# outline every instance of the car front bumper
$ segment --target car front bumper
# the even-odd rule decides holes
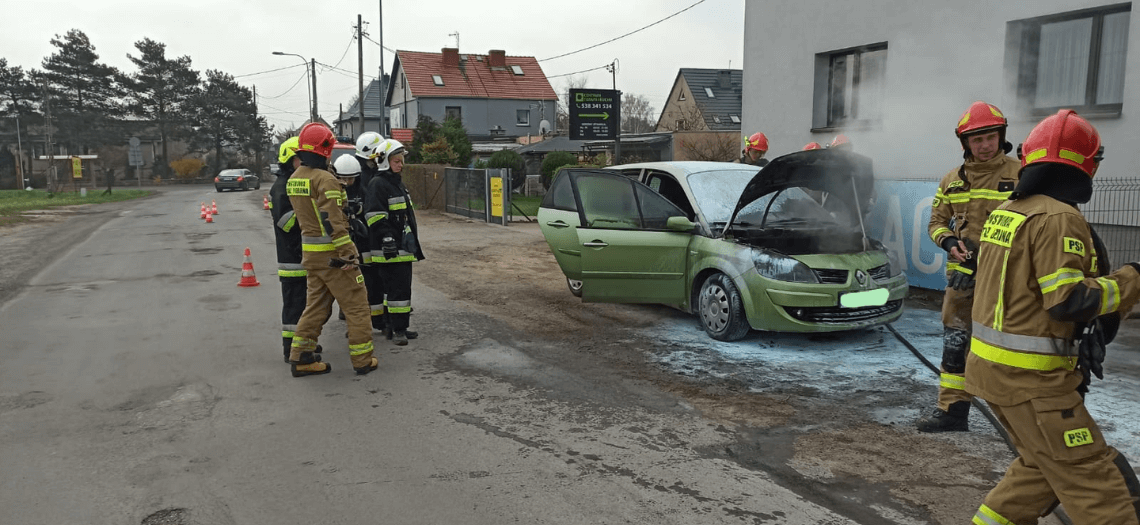
[[[904,274],[882,281],[874,281],[872,285],[865,287],[854,285],[831,285],[781,282],[765,278],[752,271],[741,276],[752,295],[745,299],[749,322],[755,328],[765,330],[795,332],[823,332],[848,330],[880,325],[894,321],[902,315],[902,303],[910,288]],[[847,308],[840,305],[840,295],[880,288],[889,291],[886,304]]]

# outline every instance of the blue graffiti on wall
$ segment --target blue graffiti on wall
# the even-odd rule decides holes
[[[888,249],[893,250],[902,263],[910,285],[930,289],[943,289],[946,284],[945,269],[946,253],[932,242],[928,234],[928,225],[931,213],[931,204],[937,188],[937,181],[876,180],[875,190],[876,194],[875,204],[868,216],[867,229],[871,236],[882,241]]]

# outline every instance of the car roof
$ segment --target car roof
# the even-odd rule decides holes
[[[657,169],[676,174],[689,174],[709,171],[724,170],[752,170],[759,171],[758,167],[745,164],[726,162],[700,161],[664,161],[660,162],[648,162],[628,164],[607,167],[607,169],[619,170],[628,169]]]

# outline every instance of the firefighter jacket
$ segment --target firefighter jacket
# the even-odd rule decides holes
[[[976,254],[980,233],[984,223],[991,212],[1007,199],[1016,186],[1020,164],[1017,160],[1000,153],[988,162],[977,162],[971,159],[942,178],[933,201],[928,233],[935,244],[941,247],[944,240],[951,236],[963,241]],[[950,260],[947,265],[947,272],[955,271],[972,272],[967,268],[962,268],[956,261]]]
[[[372,254],[372,263],[409,262],[423,260],[424,256],[418,241],[418,229],[415,219],[411,198],[399,175],[389,170],[385,170],[373,176],[365,192],[365,219],[368,225]],[[398,249],[398,256],[386,259],[380,250],[385,238],[393,238]]]
[[[294,210],[297,224],[300,228],[304,268],[309,269],[327,269],[331,258],[336,257],[347,260],[357,257],[357,251],[351,240],[348,230],[349,226],[343,211],[346,201],[346,194],[340,182],[328,171],[302,165],[288,180],[286,190]]]
[[[270,209],[274,227],[277,255],[279,277],[305,277],[307,274],[301,264],[302,258],[300,229],[297,225],[293,207],[286,192],[286,185],[290,175],[283,173],[277,177],[270,190]]]
[[[1058,396],[1076,391],[1083,379],[1081,371],[1076,369],[1078,347],[1075,338],[1076,324],[1115,312],[1128,313],[1140,298],[1140,275],[1134,265],[1127,265],[1108,275],[1098,277],[1096,255],[1088,223],[1075,207],[1044,195],[1034,195],[1017,200],[1007,201],[991,214],[982,229],[973,309],[972,339],[966,367],[965,389],[970,393],[1002,406],[1016,405],[1035,398]]]

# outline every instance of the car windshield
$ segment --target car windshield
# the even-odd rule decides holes
[[[757,174],[757,168],[748,168],[710,171],[694,173],[689,175],[687,180],[697,205],[708,222],[712,223],[719,222],[723,224],[729,219],[746,185]]]
[[[752,202],[742,209],[734,222],[739,225],[750,226],[792,227],[799,225],[842,224],[851,216],[848,206],[838,199],[829,199],[827,193],[794,187],[778,192],[774,192]],[[724,225],[729,219],[745,187],[756,173],[755,169],[704,171],[689,175],[688,181],[696,202],[708,222],[713,225]]]

